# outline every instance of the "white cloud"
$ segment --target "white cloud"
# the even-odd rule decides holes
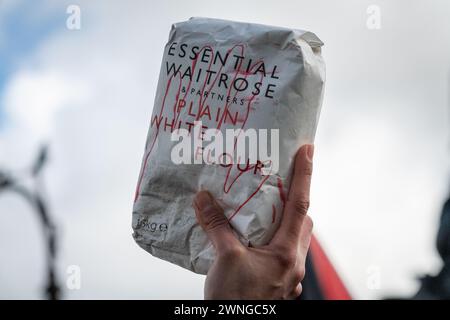
[[[59,110],[71,104],[79,104],[85,102],[89,95],[88,89],[81,84],[71,80],[66,75],[56,72],[50,70],[36,71],[25,69],[18,72],[11,78],[5,90],[6,94],[1,104],[5,106],[5,112],[7,112],[11,121],[16,122],[15,126],[21,123],[29,128],[33,133],[43,138],[47,138],[53,124],[55,113]]]

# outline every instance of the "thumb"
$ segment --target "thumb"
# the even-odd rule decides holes
[[[224,253],[231,249],[235,249],[242,246],[242,245],[233,233],[227,218],[224,214],[223,210],[208,191],[201,191],[196,194],[193,202],[193,206],[195,210],[197,219],[201,227],[207,234],[214,246],[218,254]]]

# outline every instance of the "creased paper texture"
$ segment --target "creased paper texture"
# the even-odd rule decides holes
[[[325,68],[321,55],[322,42],[311,32],[262,25],[203,18],[193,18],[188,21],[174,24],[164,51],[157,91],[134,203],[132,224],[134,240],[143,248],[155,256],[201,274],[206,274],[214,259],[214,249],[198,224],[191,204],[195,193],[201,189],[209,190],[222,206],[237,235],[244,244],[258,246],[268,243],[279,224],[290,183],[289,179],[295,153],[301,145],[313,142],[321,106],[325,76]],[[204,128],[216,128],[222,132],[229,128],[279,129],[279,153],[280,159],[278,173],[274,175],[263,175],[251,166],[211,164],[174,164],[171,159],[171,150],[177,142],[171,140],[171,132],[178,128],[192,129],[195,121],[202,121]]]

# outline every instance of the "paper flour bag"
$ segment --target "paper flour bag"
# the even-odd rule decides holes
[[[174,24],[164,51],[155,102],[136,191],[132,223],[134,240],[152,255],[205,275],[214,259],[214,249],[196,220],[192,202],[195,193],[203,188],[210,191],[223,208],[238,237],[246,245],[259,246],[268,243],[279,224],[289,185],[294,156],[301,145],[313,142],[320,111],[326,70],[321,55],[322,43],[313,33],[285,28],[204,18],[193,18],[188,21]]]

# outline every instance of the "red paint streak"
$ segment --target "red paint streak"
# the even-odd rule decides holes
[[[163,116],[162,114],[164,110],[166,100],[173,78],[178,75],[180,80],[177,92],[175,97],[176,97],[173,109],[174,129],[178,123],[179,115],[182,113],[177,111],[177,108],[183,80],[180,72],[171,75],[168,80],[163,100],[159,114],[159,122],[161,123]],[[136,202],[139,195],[144,173],[146,169],[149,157],[152,151],[157,138],[159,134],[160,126],[161,125],[157,125],[154,137],[149,150],[146,155],[140,174],[137,187],[136,189],[134,202]],[[210,48],[212,50],[211,46],[205,45],[199,52],[196,56],[192,63],[191,73],[194,75],[195,73],[195,68],[199,57],[202,50],[206,48]],[[192,76],[188,83],[186,92],[183,97],[184,101],[189,91],[193,80]],[[208,66],[208,70],[210,70],[212,62],[212,58]],[[206,84],[206,77],[205,79],[204,87]],[[202,96],[203,94],[203,88],[202,90]],[[213,87],[211,85],[210,89]]]
[[[238,212],[254,197],[258,192],[262,186],[267,180],[270,176],[264,176],[261,182],[253,193],[242,203],[228,219],[230,222]]]
[[[247,111],[245,115],[242,120],[241,119],[242,124],[240,128],[243,129],[249,116],[251,107],[251,104],[256,95],[252,95],[252,97],[248,100],[247,107]],[[233,166],[229,166],[225,182],[224,183],[224,193],[228,193],[231,188],[231,187],[236,180],[242,175],[242,170],[239,174],[233,181],[229,187],[227,191],[226,188],[226,184],[228,180],[231,170]],[[219,129],[227,110],[230,103],[226,103],[225,106],[224,111],[220,120],[218,128]],[[238,138],[241,133],[239,133],[234,142],[234,150],[236,150],[237,144],[236,142]],[[249,69],[251,70],[259,63],[262,61],[258,61]],[[231,85],[230,88],[228,92],[228,96],[231,92]],[[264,78],[261,74],[260,82]],[[240,65],[237,71],[239,73]],[[237,94],[237,90],[235,95],[236,96]],[[246,75],[245,79],[248,76]],[[242,54],[243,56],[243,51]]]
[[[233,212],[228,219],[230,222],[242,208],[257,194],[263,185],[269,178],[271,176],[262,176],[262,180],[254,192]],[[231,189],[233,185],[244,173],[244,171],[240,171],[238,175],[232,180],[231,184],[227,187],[227,183],[229,179],[231,171],[234,166],[229,166],[224,183],[223,189],[225,193],[228,193]],[[250,113],[251,103],[255,99],[256,95],[252,95],[248,102],[247,107],[247,111],[242,122],[241,129],[243,129],[248,119]],[[220,128],[225,115],[228,108],[231,103],[225,105],[224,112],[219,122],[218,128]],[[252,70],[260,63],[264,61],[260,60],[254,63],[249,69]],[[246,169],[245,172],[253,170],[255,165],[253,165]],[[240,132],[234,143],[234,150],[236,150],[237,144],[237,140],[240,134]],[[240,71],[241,63],[237,70],[236,76]],[[228,91],[228,95],[230,95],[232,86],[231,85]],[[251,70],[243,77],[247,78],[248,74],[251,74]],[[264,76],[260,74],[260,81],[262,81]],[[237,89],[236,91],[235,97],[237,94]],[[243,51],[241,55],[244,55]],[[235,77],[232,82],[233,82],[236,77]]]
[[[195,70],[197,65],[198,59],[199,58],[202,51],[207,48],[211,50],[212,56],[214,56],[214,52],[213,48],[209,45],[206,45],[200,49],[192,63],[191,68],[191,72],[192,76],[188,83],[186,91],[183,97],[183,100],[186,100],[186,97],[188,94],[193,81],[192,77],[193,78],[195,74]],[[204,104],[206,100],[205,96],[205,101],[202,103],[204,92],[205,87],[206,87],[208,76],[205,79],[205,80],[201,89],[201,93],[198,103],[199,101],[199,110],[196,119],[197,121],[199,118],[199,116],[202,112]],[[209,88],[208,92],[212,89],[218,76],[219,72],[218,72],[215,79]],[[212,58],[208,65],[207,71],[211,71],[211,68],[213,60]],[[175,118],[175,114],[174,113],[175,122],[173,123],[177,123],[179,119],[179,115],[182,113],[180,111]],[[178,105],[179,97],[180,96],[176,96],[176,105]],[[218,70],[221,71],[223,66]],[[208,72],[205,73],[208,74]]]
[[[229,83],[231,84],[227,91],[227,96],[230,96],[233,85],[232,85],[239,74],[241,66],[242,66],[243,59],[241,59],[239,64],[237,68],[237,70],[235,70],[233,80]],[[227,113],[227,112],[232,100],[230,98],[230,102],[225,104],[223,113],[218,123],[218,124],[217,128],[220,129],[222,125],[224,119]],[[241,56],[244,56],[244,48],[242,44],[240,44],[235,46],[230,50],[233,50],[238,45],[241,49]],[[233,97],[233,98],[237,96],[238,91],[236,89],[236,92]]]
[[[224,193],[228,194],[230,190],[233,185],[244,172],[245,171],[240,171],[238,175],[231,183],[228,187],[228,189],[226,185],[230,176],[231,171],[232,167],[231,164],[229,168],[228,168],[224,183],[223,188]]]
[[[272,204],[272,224],[275,223],[276,212],[276,208],[274,204]]]
[[[178,112],[177,108],[183,80],[180,72],[171,75],[168,80],[163,100],[159,114],[158,118],[160,123],[163,117],[162,113],[163,113],[165,106],[166,99],[174,76],[179,76],[179,80],[180,80],[175,98],[175,102],[173,108],[173,112],[174,128],[178,122],[179,116],[182,112]],[[139,195],[143,178],[147,165],[149,157],[152,151],[157,138],[159,134],[160,126],[161,125],[157,125],[151,146],[145,157],[136,189],[134,202],[136,202]],[[210,48],[212,50],[211,46],[205,45],[199,52],[196,57],[193,61],[191,70],[192,74],[195,74],[195,68],[199,57],[202,50],[206,48]],[[192,83],[192,76],[188,83],[186,92],[185,93],[183,99],[185,99],[188,93]],[[210,70],[212,62],[212,58],[207,69]],[[205,84],[206,86],[206,77],[202,91],[202,96]],[[201,102],[202,97],[200,97]]]
[[[134,202],[136,202],[139,195],[144,173],[146,169],[149,157],[152,151],[159,133],[159,126],[161,125],[157,125],[157,128],[151,144],[151,146],[145,157],[145,158],[140,174],[137,187],[135,193],[135,197]],[[165,105],[166,100],[169,90],[173,78],[173,74],[171,77],[169,77],[161,108],[159,115],[159,121],[161,121],[163,117],[162,115]],[[181,88],[181,73],[180,76],[180,82],[179,89],[178,88],[179,92]],[[175,122],[174,125],[175,127]]]
[[[167,83],[165,92],[159,115],[159,123],[156,127],[150,147],[144,158],[144,162],[141,171],[135,195],[135,203],[139,195],[144,174],[146,170],[149,157],[152,152],[159,133],[167,96],[174,77],[178,75],[179,79],[178,89],[176,93],[173,109],[173,124],[175,129],[181,114],[181,108],[178,112],[178,106],[183,80],[180,71],[170,76]],[[244,75],[244,79],[253,74],[252,72],[263,60],[256,61],[247,71],[240,71],[243,62],[243,58],[234,72],[234,76],[230,86],[227,91],[227,96],[234,98],[238,95],[237,89],[233,97],[231,93],[233,87],[233,83],[239,74]],[[244,174],[254,169],[254,165],[250,166],[245,170],[239,170],[239,174],[234,178],[227,187],[233,165],[227,168],[223,189],[225,194],[229,193],[234,184]],[[188,82],[186,91],[182,99],[185,100],[190,90],[197,65],[201,52],[207,48],[211,50],[214,57],[214,49],[209,45],[205,45],[197,54],[191,65],[191,72],[192,76]],[[242,118],[239,114],[240,129],[243,129],[247,121],[250,114],[250,110],[255,110],[252,104],[257,95],[252,95],[248,100],[247,107]],[[270,176],[262,176],[261,182],[256,189],[234,212],[229,219],[230,220],[253,198]],[[199,120],[207,99],[204,94],[209,77],[205,77],[201,90],[201,94],[198,103],[199,108],[196,119]],[[225,102],[223,112],[218,122],[217,129],[220,129],[227,114],[233,99],[231,98],[229,103]],[[216,74],[212,82],[207,91],[211,91],[215,85],[224,66],[222,65]],[[244,56],[244,44],[237,44],[227,51],[228,56],[234,50],[239,47],[241,56]],[[208,71],[211,70],[213,59],[211,59],[208,65]],[[263,81],[264,75],[260,74],[260,81]],[[235,141],[234,146],[235,151],[237,146]]]
[[[199,120],[200,116],[202,113],[205,102],[207,97],[204,97],[205,98],[203,102],[202,101],[204,95],[204,89],[206,86],[207,81],[207,77],[206,77],[202,88],[201,95],[199,101],[199,112],[198,112],[196,120]],[[222,65],[217,72],[215,77],[214,80],[210,86],[208,91],[210,91],[214,86],[224,66]],[[237,47],[241,47],[242,55],[243,53],[243,45],[241,44],[237,44],[227,51],[227,56]],[[212,56],[214,56],[214,50],[210,47],[209,47],[212,52]],[[208,69],[209,72],[211,64],[211,63],[213,59],[211,59]],[[228,91],[228,96],[230,92],[231,91]],[[235,97],[238,94],[236,93]],[[236,73],[238,72],[237,70]],[[218,129],[220,128],[219,126]]]
[[[277,184],[280,198],[282,202],[283,206],[284,208],[286,204],[286,194],[285,194],[282,181],[280,177],[277,177]]]
[[[249,100],[249,101],[247,105],[247,112],[244,118],[243,124],[242,124],[241,128],[243,128],[248,118],[249,114],[250,107],[252,102],[256,96],[256,95],[253,94]],[[217,128],[220,129],[224,119],[225,115],[227,114],[228,108],[231,104],[232,99],[230,102],[225,104],[224,111],[219,121],[218,126]],[[249,68],[249,72],[245,74],[244,79],[247,79],[248,75],[251,74],[251,70],[253,70],[258,64],[263,62],[263,60],[258,60]],[[234,77],[231,83],[233,83],[237,77],[241,70],[240,70],[242,63],[243,60],[241,60],[237,69]],[[232,84],[228,90],[227,95],[230,95],[231,91],[232,87]],[[260,81],[262,81],[264,77],[261,73],[260,77]],[[236,97],[238,92],[236,89],[236,93],[234,95],[234,97]],[[244,53],[242,50],[242,55],[244,55]]]

